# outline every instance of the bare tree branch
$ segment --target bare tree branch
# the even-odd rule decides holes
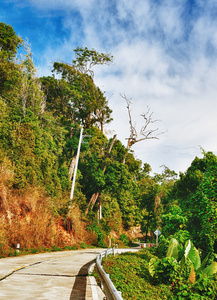
[[[131,99],[128,99],[125,94],[123,95],[120,94],[121,97],[126,101],[127,107],[129,117],[130,131],[130,135],[128,139],[127,137],[128,141],[127,147],[128,151],[135,142],[138,135],[136,130],[135,125],[133,125],[130,106],[132,104]]]
[[[156,133],[160,129],[158,128],[150,129],[149,127],[156,122],[158,122],[161,120],[155,119],[153,121],[153,112],[150,112],[150,108],[147,106],[146,112],[141,114],[141,115],[144,119],[145,124],[141,127],[139,135],[134,125],[133,124],[130,106],[132,103],[132,99],[128,99],[125,94],[121,95],[121,94],[119,95],[125,100],[127,105],[126,106],[128,111],[130,128],[130,134],[128,139],[127,147],[128,151],[135,143],[145,140],[150,139],[159,139],[159,135],[163,134],[166,132],[162,132]],[[124,164],[125,162],[125,158],[123,162]]]

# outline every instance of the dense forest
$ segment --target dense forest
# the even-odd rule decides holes
[[[133,238],[133,229],[140,229],[146,240],[154,237],[153,233],[158,227],[162,233],[162,240],[172,235],[180,239],[190,238],[202,252],[204,257],[209,252],[213,257],[217,250],[216,236],[217,230],[217,157],[211,152],[202,151],[203,158],[195,158],[186,172],[178,175],[164,165],[161,174],[151,175],[151,166],[136,159],[129,145],[123,145],[116,135],[110,139],[104,134],[104,126],[112,121],[112,112],[105,94],[94,82],[94,65],[109,65],[113,59],[112,55],[106,54],[80,47],[76,48],[71,63],[54,62],[50,76],[39,78],[37,77],[30,47],[18,36],[10,25],[0,23],[0,256],[11,255],[19,242],[23,249],[46,249],[54,247],[67,247],[83,243],[102,246],[108,245],[108,237],[116,240],[126,235],[129,239]],[[85,130],[79,158],[74,197],[70,201],[70,194],[81,127]]]

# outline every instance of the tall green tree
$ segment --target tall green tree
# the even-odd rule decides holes
[[[0,22],[0,58],[2,59],[6,57],[7,60],[10,61],[14,58],[16,54],[18,49],[22,44],[22,39],[18,36],[14,30],[11,25],[8,25],[4,23]]]
[[[96,65],[102,65],[107,64],[112,61],[111,55],[107,54],[99,53],[94,50],[90,50],[87,48],[78,47],[75,51],[75,59],[71,65],[65,63],[55,62],[52,69],[53,77],[45,77],[41,78],[42,83],[47,95],[47,109],[54,111],[55,115],[61,116],[61,121],[71,125],[75,123],[82,123],[85,128],[91,128],[91,126],[98,126],[103,132],[104,126],[112,120],[111,115],[111,110],[108,105],[108,102],[103,92],[95,84],[92,76],[88,75],[89,73],[93,74],[92,67]],[[55,74],[62,77],[60,79],[55,79]]]
[[[188,219],[187,228],[190,233],[192,238],[194,241],[196,246],[202,250],[204,254],[217,252],[217,195],[217,157],[211,152],[203,152],[204,157],[200,159],[196,157],[186,172],[181,174],[179,179],[175,185],[175,196],[178,200],[178,202],[183,212]]]
[[[140,203],[143,214],[142,223],[142,231],[146,234],[146,239],[149,231],[153,232],[157,228],[161,226],[161,220],[162,214],[166,208],[167,205],[170,205],[169,201],[171,192],[176,179],[177,174],[165,166],[161,174],[154,174],[154,176],[150,176],[151,169],[148,164],[144,164],[144,168],[140,174],[139,186],[141,202]]]
[[[15,96],[17,91],[16,89],[18,84],[20,80],[21,75],[19,70],[19,66],[16,61],[16,56],[18,48],[22,46],[23,42],[21,38],[17,36],[15,32],[11,26],[4,23],[0,22],[0,93],[2,98],[6,101],[10,101],[13,106],[13,99]],[[13,92],[12,85],[16,91]]]
[[[110,54],[99,53],[95,50],[93,49],[91,50],[86,47],[78,47],[74,50],[75,54],[75,58],[73,61],[73,65],[78,71],[86,74],[89,73],[93,77],[94,74],[92,68],[97,65],[108,65],[113,62],[113,56]]]
[[[69,96],[67,100],[67,105],[71,115],[72,121],[79,123],[81,122],[85,128],[89,128],[92,126],[97,126],[103,131],[104,124],[108,123],[112,120],[111,115],[111,110],[108,106],[108,102],[102,91],[96,86],[91,76],[76,70],[74,66],[67,65],[62,63],[54,63],[53,72],[59,74],[65,82],[65,87],[70,91]]]
[[[0,69],[0,80],[1,84],[0,103],[1,110],[0,129],[0,151],[11,161],[15,175],[13,184],[15,188],[23,189],[30,185],[40,185],[45,187],[50,194],[61,194],[61,181],[58,176],[59,160],[59,156],[62,151],[61,137],[56,134],[58,130],[63,133],[59,128],[49,125],[52,115],[48,116],[45,112],[45,98],[39,81],[36,76],[36,71],[33,62],[32,55],[28,46],[23,45],[23,50],[26,51],[24,56],[18,59],[16,55],[17,49],[21,46],[22,41],[10,26],[0,23],[1,28]]]
[[[140,202],[140,207],[142,212],[141,229],[142,231],[145,235],[147,241],[148,234],[151,230],[152,233],[157,227],[157,218],[155,206],[155,200],[158,195],[159,191],[159,186],[154,179],[150,176],[145,176],[145,177],[141,179],[139,183],[140,197],[141,201]]]

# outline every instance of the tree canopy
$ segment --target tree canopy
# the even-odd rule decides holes
[[[79,167],[73,203],[79,207],[83,219],[87,222],[98,222],[107,234],[114,230],[121,232],[135,226],[140,226],[145,237],[153,238],[153,233],[157,228],[161,229],[165,238],[174,235],[180,236],[189,235],[196,246],[203,251],[203,255],[216,252],[217,214],[217,157],[211,152],[203,152],[203,159],[195,158],[186,172],[179,175],[179,179],[174,171],[164,166],[161,174],[151,175],[151,167],[147,162],[143,163],[134,156],[131,146],[140,140],[133,125],[129,108],[130,102],[127,102],[131,129],[128,145],[125,147],[115,134],[110,140],[104,133],[104,126],[112,121],[112,112],[105,94],[95,83],[92,69],[97,65],[102,67],[113,62],[113,57],[109,54],[99,53],[93,49],[79,47],[74,50],[75,54],[72,63],[54,62],[52,71],[49,76],[38,78],[30,49],[15,32],[11,26],[0,22],[0,166],[7,163],[8,168],[13,174],[8,183],[13,190],[23,191],[29,187],[41,187],[52,199],[54,212],[64,217],[70,213],[69,200],[71,181],[78,146],[80,127],[84,126],[84,135],[87,135],[86,144],[82,143],[79,163]],[[152,116],[148,110],[147,114],[143,114],[146,124],[141,130],[142,139],[156,138],[154,129],[148,130],[147,126],[153,123]],[[23,57],[17,55],[19,47],[23,48]],[[102,210],[102,214],[97,221],[97,213]],[[102,238],[97,228],[94,224],[97,234]]]

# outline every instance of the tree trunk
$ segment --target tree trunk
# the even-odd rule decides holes
[[[126,158],[127,154],[131,147],[132,145],[131,140],[129,137],[126,149],[129,150],[125,153],[124,158],[122,162],[122,164],[125,164],[126,160]]]
[[[112,149],[116,139],[117,136],[116,133],[113,137],[112,141],[106,155],[106,157],[109,155]],[[106,170],[106,166],[104,166],[103,172],[104,174]]]
[[[91,198],[88,204],[88,208],[86,210],[85,214],[86,216],[89,212],[90,208],[92,209],[96,202],[100,194],[99,193],[99,192],[95,193],[94,193]],[[109,148],[107,152],[105,157],[107,157],[110,153],[114,145],[117,135],[116,134],[114,135]],[[104,174],[106,170],[106,166],[104,166],[103,171]]]
[[[75,167],[76,161],[76,156],[74,157],[73,158],[70,164],[69,171],[69,180],[73,179],[72,178],[73,172]]]
[[[91,207],[92,210],[92,208],[95,204],[99,196],[99,192],[96,193],[94,193],[91,198],[88,204],[88,206],[86,210],[85,215],[87,215]]]

